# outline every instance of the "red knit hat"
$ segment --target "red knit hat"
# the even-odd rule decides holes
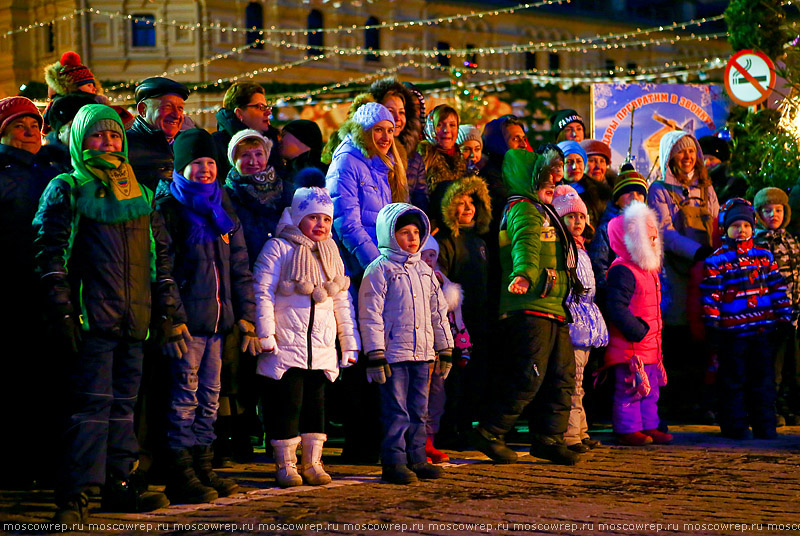
[[[605,143],[601,141],[593,139],[585,139],[580,142],[581,147],[585,150],[588,156],[597,155],[601,155],[605,157],[607,164],[611,165],[611,151],[609,146]]]
[[[15,119],[24,116],[32,116],[37,120],[41,130],[43,123],[43,119],[38,109],[34,103],[26,97],[19,96],[15,96],[0,100],[0,134],[2,134],[7,127]]]
[[[59,62],[50,65],[45,68],[45,78],[48,85],[56,94],[64,95],[78,91],[81,86],[88,83],[93,82],[97,85],[93,74],[88,67],[82,65],[80,56],[76,52],[68,51],[63,54]]]

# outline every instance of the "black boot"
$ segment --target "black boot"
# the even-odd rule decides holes
[[[530,450],[530,454],[535,457],[545,459],[560,465],[574,465],[579,462],[580,458],[579,454],[569,449],[563,440],[563,436],[545,435],[533,434]]]
[[[107,475],[106,483],[104,487],[101,505],[102,510],[109,512],[137,513],[148,512],[168,506],[170,502],[162,492],[149,492],[146,485],[137,485],[135,480],[129,477],[123,478],[120,475]]]
[[[89,500],[87,495],[81,492],[77,495],[72,496],[63,501],[58,504],[58,510],[52,519],[51,523],[71,527],[74,525],[82,524],[86,522],[88,518],[88,508]]]
[[[231,479],[222,478],[214,472],[212,465],[212,461],[214,454],[211,446],[206,446],[196,445],[192,450],[195,472],[201,483],[206,486],[213,488],[217,492],[220,497],[226,497],[238,490],[239,486]]]
[[[171,466],[165,492],[173,504],[197,504],[210,502],[217,499],[219,495],[216,490],[201,483],[194,469],[192,454],[186,449],[170,449]]]

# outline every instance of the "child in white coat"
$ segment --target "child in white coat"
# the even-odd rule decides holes
[[[347,289],[350,283],[337,247],[331,236],[333,204],[326,189],[312,187],[297,189],[291,207],[286,209],[276,230],[277,236],[266,243],[254,266],[257,311],[256,328],[264,352],[258,358],[257,373],[265,377],[263,393],[269,403],[274,438],[271,442],[276,465],[276,478],[280,486],[323,485],[331,481],[321,462],[322,446],[327,438],[324,432],[324,380],[335,381],[341,368],[356,363],[360,344],[353,304]],[[297,470],[296,448],[302,442],[301,476]],[[341,362],[337,359],[336,344],[337,331],[342,352]]]

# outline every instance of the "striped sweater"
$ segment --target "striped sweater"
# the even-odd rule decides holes
[[[786,284],[771,253],[767,250],[754,247],[753,240],[736,241],[726,238],[724,245],[705,260],[704,278],[700,286],[703,301],[704,319],[707,326],[732,334],[743,335],[773,330],[777,321],[792,322],[794,311],[786,293]]]

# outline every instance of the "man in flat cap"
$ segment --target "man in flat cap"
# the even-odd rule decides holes
[[[187,87],[180,83],[164,77],[154,77],[143,80],[137,87],[135,92],[138,114],[133,125],[126,133],[129,146],[129,160],[138,181],[155,192],[160,180],[171,181],[173,166],[173,154],[171,145],[176,135],[180,132],[184,119],[184,104],[190,93]]]

